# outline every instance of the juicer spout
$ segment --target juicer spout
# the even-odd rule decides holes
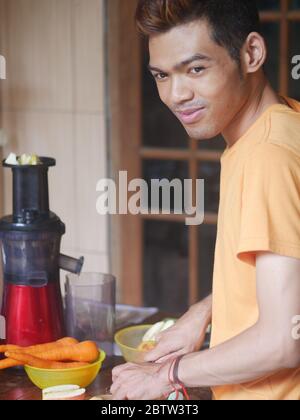
[[[59,260],[59,265],[60,269],[67,271],[74,274],[78,274],[79,275],[81,273],[84,262],[84,257],[79,257],[81,258],[77,259],[61,254],[60,253]]]

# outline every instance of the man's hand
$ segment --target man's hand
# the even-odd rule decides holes
[[[172,388],[169,382],[168,378],[169,364],[160,365],[158,364],[147,364],[139,365],[128,363],[114,368],[112,374],[113,384],[111,388],[111,392],[114,400],[151,400],[160,399],[167,396],[172,392]]]
[[[203,301],[191,307],[187,313],[183,317],[179,319],[175,325],[157,336],[158,343],[155,349],[145,355],[145,361],[162,363],[180,355],[194,352],[200,350],[205,340],[207,328],[211,321],[212,305],[212,298],[210,296]]]

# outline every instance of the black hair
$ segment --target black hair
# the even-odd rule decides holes
[[[206,19],[212,29],[212,39],[219,45],[227,49],[231,57],[240,64],[241,50],[248,36],[252,32],[260,32],[260,22],[258,9],[256,0],[139,0],[136,13],[136,21],[138,29],[144,36],[148,38],[157,34],[164,33],[177,26],[195,21],[198,19]]]

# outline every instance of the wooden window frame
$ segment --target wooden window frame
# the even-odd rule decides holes
[[[267,11],[261,13],[261,19],[263,23],[272,22],[276,22],[280,24],[280,57],[279,80],[279,89],[281,94],[287,96],[289,89],[290,66],[289,45],[289,24],[292,22],[300,22],[300,10],[290,10],[290,0],[280,0],[280,10],[276,11]]]
[[[140,87],[142,78],[141,53],[142,46],[133,21],[137,0],[107,0],[108,34],[108,68],[110,101],[109,105],[112,172],[117,177],[118,171],[127,170],[129,179],[142,177],[142,162],[149,159],[162,160],[178,160],[187,162],[189,167],[189,177],[195,180],[198,176],[199,164],[203,162],[219,162],[222,152],[207,150],[198,150],[198,141],[186,139],[190,143],[186,149],[171,149],[143,147],[141,120],[142,114],[141,105],[142,95]],[[112,249],[112,261],[113,267],[119,278],[121,289],[121,301],[128,304],[143,305],[143,220],[154,220],[183,223],[185,216],[172,215],[163,215],[119,216],[112,219],[113,231],[113,241],[115,245]],[[290,69],[289,46],[289,22],[300,21],[300,11],[289,11],[289,0],[280,0],[280,10],[261,12],[261,22],[278,22],[280,26],[280,63],[279,74],[281,94],[287,95]],[[198,259],[200,244],[197,226],[189,226],[189,305],[199,300],[199,276]],[[217,225],[217,214],[211,213],[206,213],[205,224]]]

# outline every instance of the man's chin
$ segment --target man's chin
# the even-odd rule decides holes
[[[185,128],[185,129],[189,137],[190,138],[196,140],[209,140],[219,135],[221,133],[218,133],[212,130],[198,129],[197,128],[193,129],[186,127]]]

